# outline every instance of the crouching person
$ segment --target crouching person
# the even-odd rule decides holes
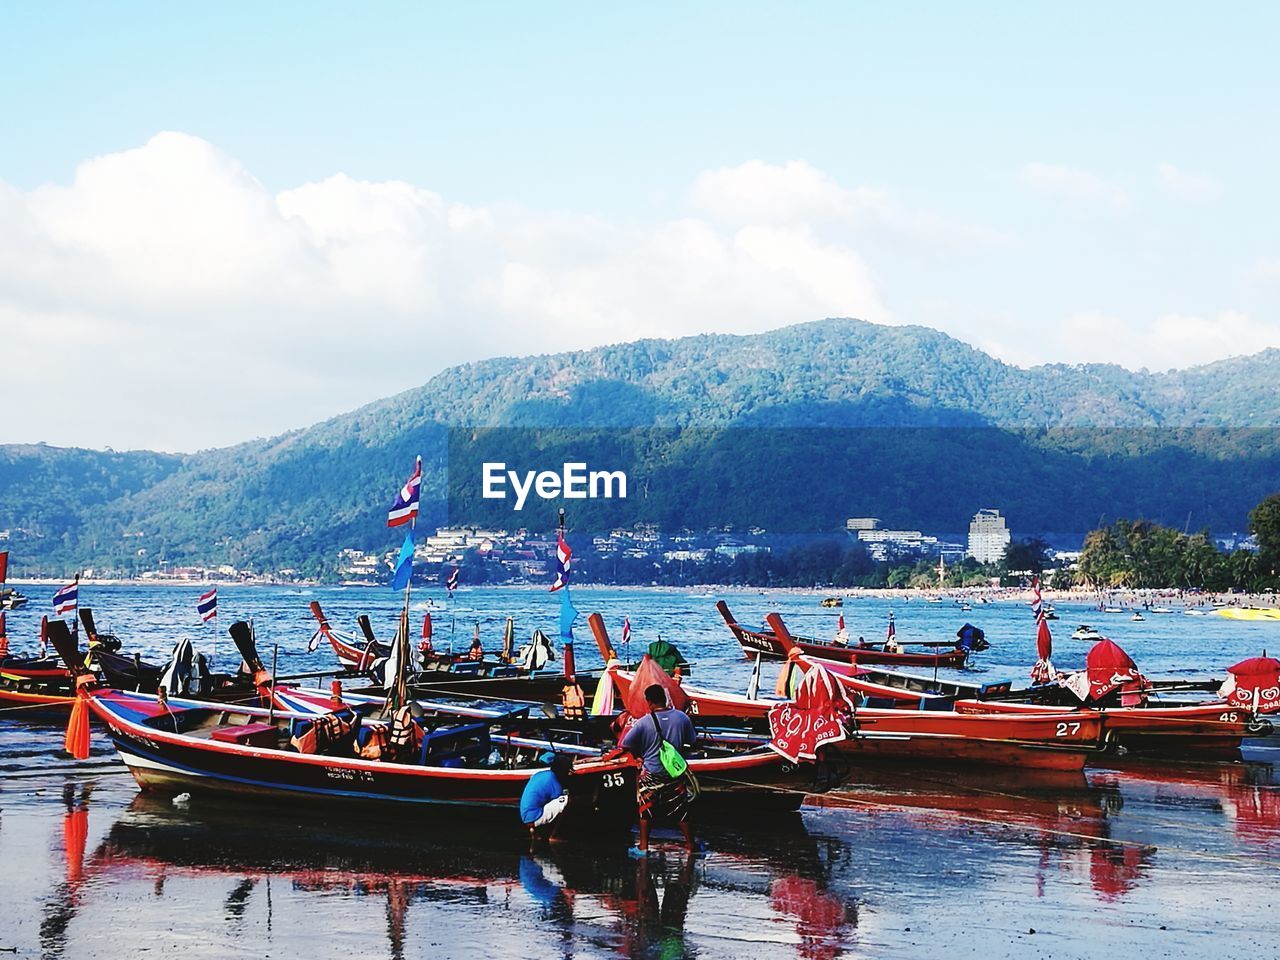
[[[561,840],[561,831],[564,821],[563,816],[569,803],[568,788],[574,759],[568,754],[548,752],[541,757],[542,762],[549,764],[549,769],[538,772],[531,777],[523,791],[520,804],[521,821],[529,827],[531,843],[544,839],[554,842]]]

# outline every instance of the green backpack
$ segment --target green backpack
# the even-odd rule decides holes
[[[659,759],[666,773],[673,779],[677,779],[683,776],[688,769],[688,763],[678,749],[663,737],[659,721],[656,713],[651,713],[659,743]]]

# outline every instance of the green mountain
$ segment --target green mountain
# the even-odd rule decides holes
[[[1111,365],[1012,367],[935,330],[828,319],[752,336],[707,335],[670,341],[651,340],[555,355],[487,360],[447,370],[420,387],[281,437],[185,456],[0,446],[0,530],[8,529],[16,574],[94,566],[128,570],[155,560],[325,573],[342,547],[385,548],[385,509],[418,452],[424,456],[426,520],[549,528],[555,508],[539,502],[521,514],[479,496],[478,461],[506,450],[526,468],[558,465],[560,454],[627,471],[634,490],[624,506],[588,500],[571,506],[578,530],[640,520],[699,530],[725,525],[797,532],[837,531],[847,516],[877,515],[890,524],[956,534],[980,506],[1002,508],[1016,534],[1080,535],[1102,519],[1139,515],[1178,526],[1243,529],[1248,509],[1280,485],[1280,350],[1169,373],[1132,372]],[[446,462],[454,463],[453,490],[445,489]]]

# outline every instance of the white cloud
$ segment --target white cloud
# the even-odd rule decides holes
[[[690,191],[690,203],[717,222],[736,225],[755,224],[801,225],[812,227],[839,225],[890,234],[933,247],[1006,246],[1015,242],[1010,234],[984,225],[955,222],[924,211],[906,209],[889,190],[867,187],[845,188],[829,175],[803,161],[791,161],[778,165],[755,160],[733,167],[724,167],[700,173]]]
[[[1027,163],[1020,169],[1019,178],[1025,184],[1038,190],[1065,198],[1103,207],[1115,211],[1123,211],[1129,207],[1129,198],[1124,189],[1087,171],[1061,165],[1041,163]]]
[[[1208,316],[1167,313],[1137,323],[1102,311],[1081,311],[1054,323],[1047,323],[1036,331],[1034,350],[1029,352],[1002,350],[994,340],[986,344],[1003,359],[1024,366],[1049,360],[1068,363],[1111,362],[1133,369],[1145,368],[1155,371],[1194,366],[1233,356],[1251,354],[1270,347],[1280,347],[1280,323],[1261,321],[1244,312],[1227,310]]]
[[[1274,259],[1262,259],[1257,261],[1249,271],[1249,276],[1254,280],[1269,283],[1280,281],[1280,258]]]
[[[1221,185],[1213,178],[1185,173],[1170,163],[1162,163],[1157,166],[1156,175],[1156,183],[1163,190],[1175,196],[1188,200],[1205,201],[1217,198],[1221,192]]]
[[[1100,314],[1083,314],[1028,330],[1025,309],[990,295],[1028,266],[1027,251],[996,230],[912,208],[886,190],[845,185],[801,160],[778,165],[755,161],[705,172],[692,182],[685,209],[665,220],[634,223],[512,205],[466,205],[405,182],[365,183],[340,174],[273,195],[235,160],[197,137],[163,132],[139,148],[84,161],[70,183],[20,191],[0,182],[0,340],[6,348],[0,404],[8,413],[4,440],[179,450],[219,445],[306,425],[423,382],[450,364],[488,357],[584,348],[603,343],[717,331],[749,333],[828,316],[855,316],[882,322],[925,320],[1018,363],[1111,360],[1133,367],[1183,366],[1280,344],[1280,329],[1244,314],[1167,315],[1139,324]],[[1029,183],[1115,208],[1127,202],[1121,190],[1078,171],[1032,164],[1023,174]],[[918,298],[911,317],[894,316],[884,276],[896,278],[898,299]],[[1280,275],[1273,264],[1260,264],[1256,277]],[[978,293],[955,292],[967,281]]]
[[[405,182],[365,183],[340,175],[273,195],[237,162],[198,137],[162,132],[142,147],[82,162],[72,183],[19,192],[0,183],[0,324],[7,360],[0,401],[13,416],[5,439],[185,450],[227,443],[307,424],[424,381],[448,364],[495,355],[570,349],[630,339],[714,331],[752,332],[834,314],[892,322],[870,269],[846,235],[825,235],[802,222],[833,196],[868,210],[880,204],[873,191],[845,190],[813,167],[748,164],[727,178],[761,178],[746,218],[690,217],[638,226],[513,206],[467,207]],[[725,213],[730,195],[703,177],[694,190]]]

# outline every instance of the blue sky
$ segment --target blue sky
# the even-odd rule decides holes
[[[200,342],[225,365],[248,353],[266,386],[200,433],[159,412],[128,426],[50,409],[9,440],[182,449],[271,434],[419,383],[446,365],[485,355],[578,347],[648,335],[754,331],[839,313],[940,328],[1014,363],[1103,361],[1165,369],[1280,345],[1280,244],[1274,176],[1278,124],[1275,5],[823,4],[60,4],[0,5],[0,242],[25,257],[0,270],[0,326],[28,334],[15,355],[40,357],[40,328],[61,324],[86,330],[85,365],[119,337],[133,346],[125,372],[163,383]],[[351,329],[372,323],[411,335],[413,356],[350,348]],[[203,404],[219,401],[217,378],[186,372],[166,386]],[[315,371],[342,365],[349,374],[341,388]]]

